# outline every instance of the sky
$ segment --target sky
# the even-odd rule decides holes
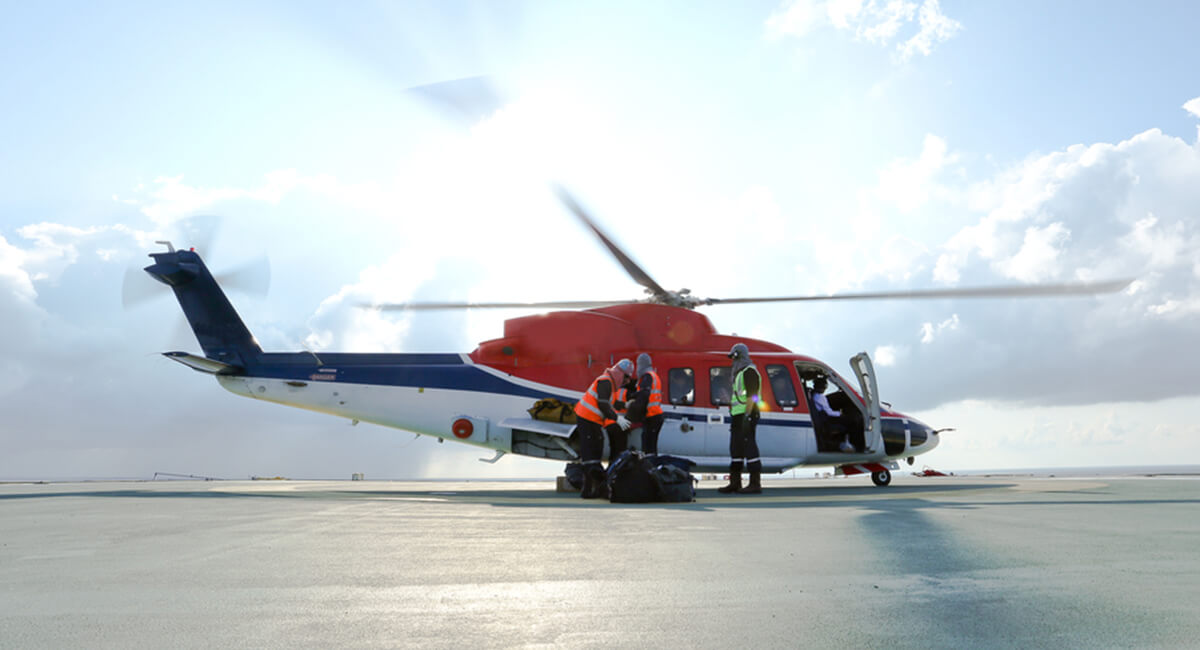
[[[972,2],[925,0],[801,0],[750,2],[362,2],[4,3],[0,31],[0,478],[150,477],[157,471],[220,477],[506,478],[555,475],[561,465],[510,457],[486,466],[482,450],[236,397],[158,353],[198,349],[168,291],[127,307],[122,288],[163,238],[198,250],[216,272],[269,258],[270,291],[229,293],[245,322],[267,350],[468,352],[524,311],[382,314],[353,307],[360,301],[450,300],[495,301],[641,298],[641,290],[552,196],[549,182],[566,185],[659,285],[713,297],[768,296],[1133,278],[1121,293],[1092,297],[713,306],[703,310],[720,331],[763,338],[821,359],[849,377],[848,359],[860,350],[872,353],[884,401],[947,432],[939,449],[917,460],[943,470],[1189,464],[1200,456],[1200,179],[1200,93],[1196,3]],[[467,124],[420,100],[412,87],[487,74],[504,95],[501,109]]]

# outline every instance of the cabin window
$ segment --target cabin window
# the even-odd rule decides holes
[[[668,373],[668,400],[671,405],[694,405],[694,371],[690,368],[671,368]]]
[[[767,365],[766,369],[772,392],[779,407],[793,407],[799,404],[794,386],[787,365]]]
[[[731,404],[732,389],[731,374],[731,368],[727,366],[716,367],[710,368],[710,393],[711,403],[715,406],[726,406]]]

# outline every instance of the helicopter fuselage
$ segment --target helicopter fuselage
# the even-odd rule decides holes
[[[707,317],[689,308],[649,303],[628,303],[578,311],[560,311],[506,320],[503,337],[483,342],[471,354],[265,353],[236,312],[197,253],[172,250],[156,254],[146,272],[173,289],[205,355],[169,351],[165,356],[201,372],[215,375],[221,385],[235,394],[492,449],[496,459],[507,453],[569,462],[580,458],[575,423],[534,419],[529,412],[538,400],[550,398],[574,405],[596,376],[620,359],[650,353],[662,381],[664,421],[657,452],[692,459],[698,471],[719,471],[729,467],[729,402],[731,379],[726,351],[736,343],[746,343],[763,380],[757,438],[764,471],[777,472],[801,465],[831,465],[848,474],[870,472],[878,484],[887,484],[898,459],[925,453],[938,445],[938,434],[915,419],[882,407],[869,357],[864,352],[851,359],[859,390],[822,362],[766,341],[717,333]],[[827,396],[832,407],[842,411],[838,433],[858,439],[855,452],[842,452],[823,418],[813,418],[812,383],[817,377],[826,377],[834,392]],[[630,441],[637,448],[641,438],[635,430]]]
[[[724,353],[735,341],[747,343],[764,382],[757,438],[765,471],[776,472],[803,465],[833,465],[855,474],[854,466],[873,466],[927,452],[937,445],[939,436],[921,422],[892,410],[881,410],[878,423],[871,422],[868,390],[856,389],[824,363],[764,341],[717,334],[706,317],[688,309],[657,305],[633,304],[583,311],[557,312],[507,320],[504,337],[482,343],[472,354],[263,353],[243,374],[217,375],[222,386],[236,394],[468,444],[500,452],[569,462],[578,458],[578,443],[572,424],[536,420],[527,413],[537,400],[553,397],[571,406],[596,376],[619,359],[650,352],[662,380],[664,420],[658,451],[696,461],[698,471],[721,471],[729,468],[729,362]],[[811,415],[811,378],[826,377],[843,407],[860,411],[843,416],[861,428],[870,451],[845,453],[822,433]],[[631,446],[641,448],[640,428],[632,429]]]

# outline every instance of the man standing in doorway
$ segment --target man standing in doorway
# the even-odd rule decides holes
[[[759,408],[761,385],[761,378],[750,357],[748,347],[741,342],[733,346],[728,355],[732,362],[731,375],[733,379],[730,411],[731,415],[730,444],[730,484],[717,489],[722,493],[741,493],[756,494],[761,493],[761,461],[756,440],[756,425],[759,418]],[[743,488],[741,478],[743,466],[749,471],[749,483]]]

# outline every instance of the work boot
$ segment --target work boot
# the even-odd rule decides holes
[[[730,474],[730,483],[729,485],[718,488],[718,492],[726,494],[737,493],[741,490],[742,486],[741,477],[742,461],[731,463]]]
[[[747,486],[738,491],[743,494],[759,494],[762,492],[761,483],[761,461],[756,460],[749,463],[747,468],[749,472],[749,482]]]
[[[607,498],[607,492],[606,475],[597,468],[589,468],[585,469],[584,480],[584,485],[581,491],[581,498],[586,499]]]
[[[591,472],[585,470],[583,481],[583,485],[580,492],[580,498],[585,499],[595,498],[594,495],[595,490],[593,478]]]

